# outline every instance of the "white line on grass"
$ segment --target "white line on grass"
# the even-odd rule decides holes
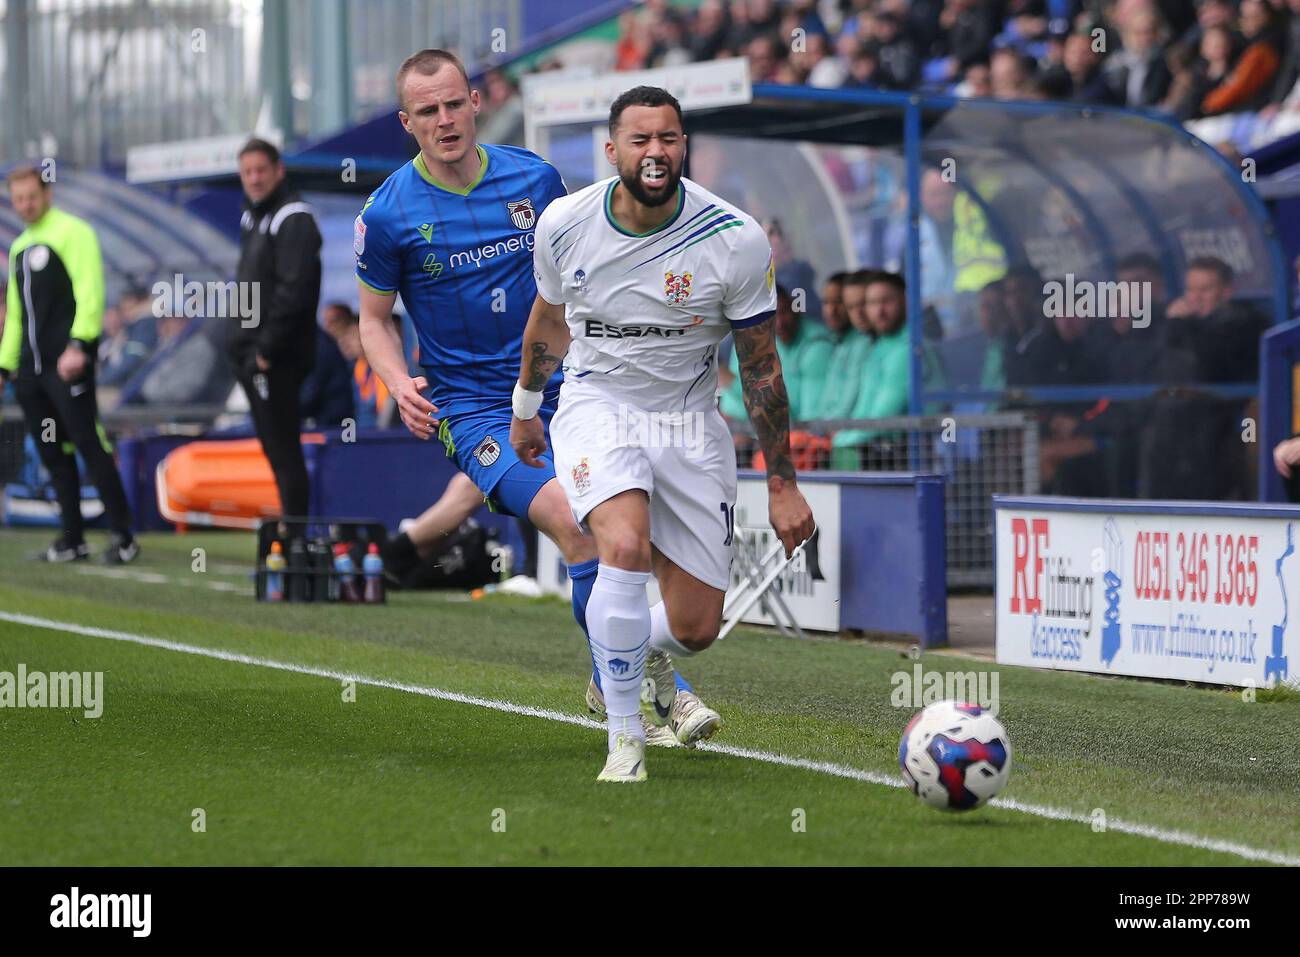
[[[0,611],[0,620],[28,626],[124,642],[220,660],[416,694],[440,700],[476,706],[501,712],[539,718],[599,730],[604,725],[587,717],[380,678],[376,678],[312,666],[257,657],[236,652],[8,612]],[[1249,860],[1300,868],[1300,857],[1227,841],[1110,818],[1105,829],[1163,842],[1232,855]],[[705,742],[698,747],[706,751],[891,787],[905,787],[897,777],[834,763]],[[1092,817],[1080,813],[998,797],[990,805],[1049,819],[1091,825]]]

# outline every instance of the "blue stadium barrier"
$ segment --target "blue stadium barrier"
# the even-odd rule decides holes
[[[1287,496],[1281,478],[1273,466],[1272,451],[1276,444],[1294,434],[1293,366],[1300,364],[1300,319],[1282,324],[1265,333],[1260,343],[1260,406],[1258,490],[1259,500],[1266,502],[1285,501]]]

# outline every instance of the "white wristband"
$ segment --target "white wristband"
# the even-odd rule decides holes
[[[527,390],[516,383],[512,397],[513,416],[521,420],[528,420],[535,417],[543,400],[543,392]]]

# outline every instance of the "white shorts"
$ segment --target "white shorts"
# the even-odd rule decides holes
[[[549,430],[557,475],[580,527],[595,506],[626,490],[641,489],[648,494],[652,544],[668,559],[698,580],[724,591],[729,587],[737,482],[734,446],[724,418],[713,404],[688,412],[654,414],[583,385],[565,383]]]

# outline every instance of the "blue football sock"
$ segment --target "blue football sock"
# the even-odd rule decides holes
[[[586,621],[586,608],[598,573],[599,561],[596,557],[586,562],[569,566],[568,573],[571,580],[571,598],[574,617],[586,636],[590,639]],[[598,688],[601,686],[599,674],[593,657],[593,666],[592,677]]]
[[[693,688],[679,672],[674,671],[676,686],[677,690],[680,691],[693,692]]]

